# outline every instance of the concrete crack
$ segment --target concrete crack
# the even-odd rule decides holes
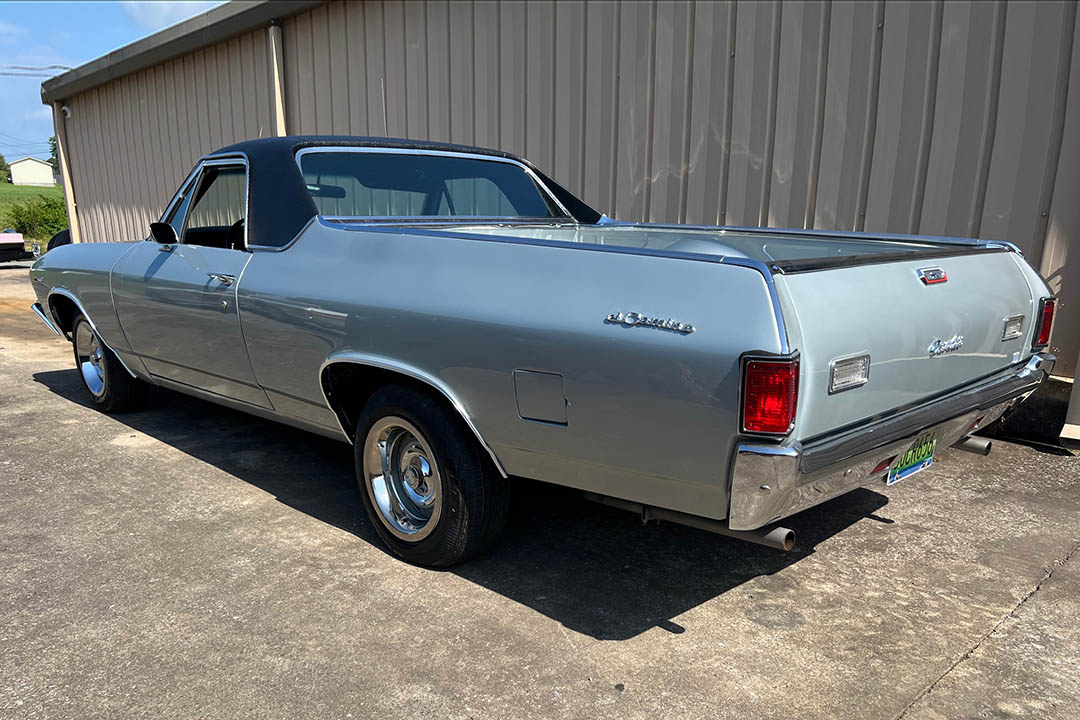
[[[1056,569],[1067,563],[1080,548],[1080,543],[1071,549],[1064,557],[1051,563],[1049,567],[1045,568],[1043,577],[1037,582],[1035,586],[1020,599],[1009,612],[1004,615],[991,629],[980,637],[970,648],[935,679],[906,706],[892,720],[901,720],[918,702],[931,693],[939,683],[962,663],[972,656],[983,644],[990,637],[1011,618],[1015,617],[1020,608],[1041,589],[1042,585],[1051,577]]]

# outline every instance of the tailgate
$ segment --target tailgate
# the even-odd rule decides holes
[[[798,440],[808,440],[835,429],[880,416],[963,385],[1029,357],[1035,304],[1031,289],[1012,252],[981,252],[972,254],[823,269],[776,276],[777,288],[784,299],[792,345],[800,351],[801,372],[797,424]],[[834,394],[829,393],[830,368],[833,360],[866,353],[871,357],[867,384]],[[1020,337],[1002,340],[1006,317],[1023,314]],[[918,275],[919,269],[940,268],[948,274],[945,282],[925,285]]]

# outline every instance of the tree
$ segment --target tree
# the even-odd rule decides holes
[[[0,154],[0,182],[8,182],[9,180],[10,170],[8,164],[4,158],[2,154]]]
[[[59,174],[59,166],[57,154],[57,143],[56,136],[52,136],[48,139],[50,150],[50,154],[49,163],[52,165],[54,174]]]

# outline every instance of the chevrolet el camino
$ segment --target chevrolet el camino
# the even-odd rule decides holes
[[[34,310],[55,332],[69,339],[89,401],[107,413],[137,407],[148,385],[158,385],[352,443],[361,498],[381,538],[399,556],[417,564],[448,567],[491,544],[505,520],[512,477],[524,477],[579,488],[594,500],[787,550],[795,535],[777,521],[863,485],[896,482],[928,466],[948,445],[986,452],[989,442],[971,435],[1028,396],[1049,373],[1055,359],[1046,352],[1055,303],[1044,280],[1009,243],[957,239],[624,223],[600,215],[520,157],[479,148],[382,138],[292,137],[241,142],[201,158],[143,241],[68,245],[50,251],[33,265]]]

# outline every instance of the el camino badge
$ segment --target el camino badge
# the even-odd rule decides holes
[[[692,325],[675,321],[671,319],[665,319],[649,317],[635,312],[624,313],[620,312],[609,314],[606,318],[606,322],[630,327],[639,326],[654,327],[690,335],[697,329]]]
[[[962,335],[955,335],[948,340],[935,339],[928,349],[928,353],[929,357],[934,357],[957,351],[962,348],[964,339]]]

